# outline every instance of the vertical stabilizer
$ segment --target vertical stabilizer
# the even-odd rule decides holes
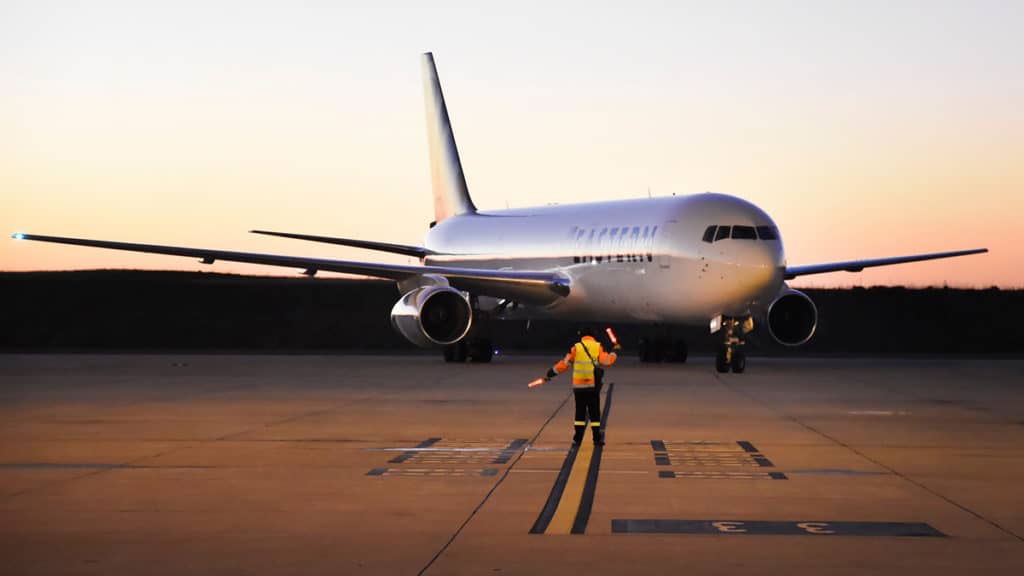
[[[470,197],[463,172],[454,136],[436,69],[432,53],[424,53],[422,59],[426,108],[428,140],[435,213],[435,222],[463,213],[474,213],[476,209]]]

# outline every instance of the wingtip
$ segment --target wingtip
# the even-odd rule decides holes
[[[26,237],[25,233],[17,232],[13,234],[12,233],[12,238],[16,240],[24,240]]]

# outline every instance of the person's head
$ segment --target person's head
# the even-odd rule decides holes
[[[592,327],[588,325],[580,326],[577,332],[577,337],[581,339],[582,338],[587,336],[594,337],[595,333]]]

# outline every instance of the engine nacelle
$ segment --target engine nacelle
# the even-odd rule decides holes
[[[452,344],[462,339],[469,331],[472,321],[472,309],[470,303],[458,290],[445,286],[424,286],[413,290],[404,295],[394,306],[391,313],[391,325],[409,341],[420,347],[427,348]]]
[[[813,336],[817,322],[817,309],[809,297],[800,291],[787,289],[768,307],[767,323],[771,336],[778,342],[787,346],[798,346],[805,343]]]

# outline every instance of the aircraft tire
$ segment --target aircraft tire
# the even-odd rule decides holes
[[[734,350],[732,357],[731,364],[731,368],[734,373],[743,373],[745,370],[745,362],[746,360],[744,352],[739,350]]]
[[[668,340],[660,338],[654,341],[653,361],[659,363],[665,362],[668,355],[669,342]]]
[[[676,340],[674,348],[674,361],[680,363],[686,363],[688,358],[688,347],[685,340]]]
[[[452,345],[453,349],[452,362],[458,363],[462,363],[466,361],[468,355],[467,344],[465,340],[461,340]]]
[[[730,368],[729,364],[726,359],[726,351],[724,347],[719,349],[719,350],[716,356],[715,365],[717,372],[722,373],[727,373]]]
[[[476,339],[468,344],[468,352],[469,360],[473,363],[490,363],[493,357],[494,349],[492,342],[488,339]]]
[[[638,355],[642,363],[649,363],[652,361],[651,346],[650,341],[645,338],[641,338],[638,343]]]

